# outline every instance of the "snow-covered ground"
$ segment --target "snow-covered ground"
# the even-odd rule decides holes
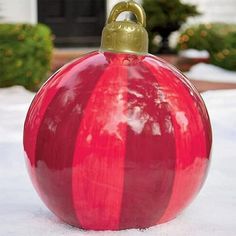
[[[211,82],[230,83],[235,83],[236,85],[236,71],[232,71],[226,70],[222,68],[218,67],[214,65],[203,63],[199,63],[191,67],[190,71],[186,72],[185,75],[189,78],[193,80],[207,81]]]
[[[210,82],[231,83],[236,83],[236,71],[230,71],[211,64],[203,63],[198,63],[190,68],[190,71],[186,72],[185,75],[189,78],[193,80],[206,81]],[[179,52],[179,56],[186,58],[193,59],[203,58],[206,59],[210,57],[209,53],[205,50],[200,51],[195,49],[188,49]]]
[[[199,51],[201,50],[191,49],[186,49],[188,50],[183,50],[179,52],[179,56],[187,58],[196,58],[194,59],[200,58],[204,58],[206,59],[210,57],[210,53],[209,55],[208,51],[204,50]]]
[[[22,134],[23,124],[26,112],[32,98],[33,94],[20,87],[14,87],[6,89],[0,89],[0,235],[3,236],[50,236],[60,236],[64,235],[73,236],[82,236],[86,235],[103,236],[137,236],[141,235],[150,236],[158,235],[162,236],[212,236],[236,236],[236,154],[235,150],[236,142],[236,90],[208,92],[203,95],[209,111],[212,123],[214,136],[214,142],[212,154],[212,162],[207,182],[198,197],[184,213],[172,222],[143,231],[135,230],[131,230],[120,232],[87,232],[68,226],[56,218],[43,204],[35,192],[28,177],[24,162],[22,146]]]

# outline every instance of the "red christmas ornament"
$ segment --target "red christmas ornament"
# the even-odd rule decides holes
[[[147,47],[147,33],[141,24],[145,25],[145,16],[141,7],[132,1],[115,5],[104,31],[101,50],[91,53],[64,66],[48,80],[34,98],[25,121],[24,136],[24,146],[28,168],[35,188],[49,209],[65,222],[84,229],[101,230],[116,230],[132,228],[145,228],[171,220],[179,214],[194,198],[202,186],[207,174],[211,145],[211,126],[205,105],[197,91],[179,71],[162,60],[146,53]],[[140,23],[128,22],[116,22],[115,19],[120,12],[128,9],[135,13]]]

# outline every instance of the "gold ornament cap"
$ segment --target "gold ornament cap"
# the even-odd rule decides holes
[[[126,2],[121,2],[115,5],[112,10],[105,26],[102,33],[101,50],[106,51],[119,52],[123,53],[146,54],[148,53],[148,34],[145,28],[146,26],[146,15],[144,10],[141,5],[133,1],[128,1]],[[137,22],[132,21],[128,20],[120,21],[116,21],[117,18],[122,12],[129,11],[133,13],[137,17]]]

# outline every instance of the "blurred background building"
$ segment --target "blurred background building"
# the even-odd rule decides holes
[[[98,46],[100,41],[100,35],[108,13],[112,7],[119,0],[0,0],[0,15],[1,17],[0,22],[21,23],[30,23],[35,24],[39,22],[46,24],[51,28],[55,36],[55,44],[58,46],[67,46],[71,47],[76,46]],[[195,22],[223,22],[236,23],[236,16],[235,12],[236,8],[236,0],[184,0],[184,2],[197,5],[200,12],[204,14],[191,20]]]
[[[96,46],[99,44],[100,40],[101,31],[104,25],[106,18],[112,7],[119,0],[0,0],[0,13],[1,17],[0,22],[5,23],[30,23],[35,24],[40,22],[49,26],[53,31],[56,37],[55,41],[56,45],[71,46]]]

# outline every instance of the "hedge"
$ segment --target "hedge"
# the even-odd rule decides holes
[[[40,24],[36,25],[22,24],[0,24],[0,87],[6,87],[14,85],[21,85],[30,90],[37,90],[41,84],[46,78],[50,69],[50,67],[53,45],[51,31],[47,26]]]
[[[236,25],[231,24],[215,23],[210,24],[201,24],[192,26],[183,31],[180,36],[178,42],[177,46],[177,50],[182,50],[192,48],[199,50],[207,50],[210,55],[210,59],[211,63],[226,69],[232,70],[236,70]]]

